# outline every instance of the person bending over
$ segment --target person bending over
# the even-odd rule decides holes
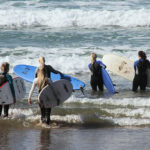
[[[0,74],[0,86],[1,86],[6,82],[8,81],[10,88],[13,96],[13,100],[15,104],[16,102],[15,90],[14,89],[12,76],[8,74],[9,70],[9,63],[5,62],[3,62],[1,66],[1,70],[2,72]],[[4,103],[4,117],[8,117],[9,107],[9,105],[5,105]],[[0,105],[0,115],[1,117],[3,105]]]
[[[140,90],[145,91],[147,83],[147,70],[150,66],[150,63],[147,59],[147,57],[144,51],[139,51],[138,53],[138,57],[139,59],[133,63],[135,64],[134,65],[135,75],[133,80],[132,91],[137,91],[137,90],[140,85]]]
[[[88,67],[89,67],[90,70],[92,74],[91,73],[91,78],[90,83],[93,91],[97,91],[97,86],[101,92],[102,90],[103,92],[103,84],[102,73],[101,68],[103,68],[101,67],[106,68],[106,64],[105,66],[101,61],[96,61],[97,55],[94,53],[92,53],[90,57],[91,58],[91,62]]]

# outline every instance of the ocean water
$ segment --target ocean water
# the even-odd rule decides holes
[[[79,140],[89,136],[89,141],[91,137],[90,133],[99,135],[102,131],[102,136],[110,137],[105,127],[109,127],[110,134],[117,134],[118,138],[123,139],[131,138],[129,132],[134,132],[133,137],[136,141],[124,141],[129,144],[128,150],[133,149],[133,145],[140,150],[142,146],[135,145],[134,142],[144,144],[140,142],[140,138],[136,138],[139,134],[147,142],[147,131],[149,134],[150,120],[150,92],[149,88],[145,93],[132,93],[131,89],[132,83],[120,77],[110,73],[111,78],[116,85],[116,89],[119,93],[111,96],[105,89],[104,93],[101,93],[92,96],[89,82],[90,78],[90,74],[88,67],[91,52],[96,52],[100,61],[105,54],[111,53],[127,57],[134,61],[137,60],[137,51],[144,50],[150,60],[150,2],[147,0],[63,0],[0,0],[0,63],[6,61],[10,63],[10,73],[13,73],[12,68],[18,64],[39,65],[38,60],[39,56],[45,56],[47,64],[51,65],[56,69],[62,72],[78,78],[86,83],[85,96],[79,91],[74,93],[63,105],[53,109],[51,119],[53,121],[63,125],[63,129],[56,130],[52,131],[52,136],[59,141],[59,130],[63,137],[69,129],[68,137],[73,139],[72,135],[78,135],[75,143],[82,144]],[[40,114],[37,102],[37,90],[33,96],[33,106],[28,106],[27,100],[29,91],[31,87],[31,83],[25,82],[27,90],[25,99],[10,107],[10,119],[0,119],[0,133],[5,125],[5,131],[10,132],[10,137],[20,135],[20,138],[26,138],[20,133],[29,134],[31,140],[36,141],[36,136],[40,136],[41,129],[35,127],[40,118]],[[114,143],[114,149],[124,149],[124,144],[117,147],[117,140],[105,145],[107,140],[102,144],[99,139],[95,144],[104,145],[103,149],[110,149]],[[83,141],[86,146],[80,146],[73,149],[85,149],[89,144],[87,141]],[[23,149],[42,149],[34,143],[31,148],[27,147]],[[12,145],[12,141],[3,145],[4,149],[8,149]],[[72,148],[61,140],[61,144],[68,149]],[[60,149],[55,142],[52,149]],[[1,138],[0,146],[5,139]],[[129,134],[124,138],[123,133]],[[146,145],[145,149],[148,149],[149,145]],[[29,140],[23,142],[27,144]],[[82,136],[83,132],[87,133]],[[101,148],[95,147],[96,150]],[[132,129],[125,129],[129,127]]]

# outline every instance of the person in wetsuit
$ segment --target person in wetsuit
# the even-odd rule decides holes
[[[16,102],[15,90],[14,89],[12,76],[8,74],[9,70],[9,63],[5,62],[3,64],[2,62],[1,69],[2,72],[0,74],[0,86],[1,86],[8,81],[10,88],[13,96],[13,100],[15,104]],[[4,117],[8,117],[9,105],[7,104],[6,106],[4,103]],[[0,115],[1,117],[3,105],[0,105]]]
[[[102,90],[103,92],[103,82],[101,68],[103,68],[101,67],[106,68],[106,65],[104,64],[100,61],[96,61],[97,55],[94,53],[92,53],[90,57],[91,58],[91,62],[88,67],[89,67],[90,70],[92,74],[91,73],[91,78],[90,83],[93,91],[97,91],[97,86],[101,92]]]
[[[138,55],[139,60],[135,61],[134,64],[135,75],[133,80],[132,91],[137,91],[137,90],[140,85],[140,90],[145,91],[147,83],[147,70],[150,66],[150,63],[147,59],[146,55],[144,51],[140,51],[139,50]]]
[[[33,82],[32,87],[29,93],[28,103],[31,105],[32,105],[31,101],[31,97],[36,86],[38,87],[39,94],[41,91],[46,85],[51,84],[52,84],[52,80],[51,82],[50,78],[46,77],[44,72],[44,68],[43,67],[39,67],[38,70],[37,78],[35,78]],[[49,125],[50,124],[50,120],[51,108],[45,108],[43,104],[42,105],[40,101],[38,101],[40,107],[41,113],[41,122],[47,124],[45,125]],[[59,100],[57,103],[59,104]]]
[[[51,81],[52,83],[51,78],[51,72],[55,73],[56,74],[60,74],[62,76],[64,75],[60,72],[54,69],[52,66],[48,65],[45,64],[45,58],[43,57],[39,57],[39,59],[40,67],[38,67],[35,73],[35,81],[33,83],[32,88],[29,95],[29,99],[28,100],[29,104],[31,104],[31,96],[33,92],[32,92],[34,89],[35,85],[38,85],[38,81],[42,79],[39,78],[38,80],[38,75],[41,71],[42,68],[42,73],[40,75],[44,76],[44,80],[46,79],[47,81],[45,85],[48,84],[50,84]],[[44,106],[39,103],[39,105],[41,112],[41,121],[42,123],[46,123],[48,125],[50,124],[50,120],[51,108],[45,108]],[[40,94],[40,91],[43,89],[38,87],[39,91]],[[59,105],[59,100],[57,101],[58,103]]]

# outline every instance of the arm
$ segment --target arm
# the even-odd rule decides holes
[[[89,70],[90,68],[91,64],[91,62],[88,66]]]
[[[37,84],[37,78],[35,78],[32,85],[31,89],[29,93],[28,103],[31,105],[31,98],[34,90]]]
[[[138,60],[134,62],[134,69],[136,73],[136,68],[139,61],[140,60]]]
[[[12,75],[6,74],[6,77],[9,83],[10,88],[14,99],[14,104],[16,100],[16,98],[15,92],[13,84],[13,80],[11,76]]]
[[[104,64],[100,61],[96,61],[101,67],[106,68],[106,65]]]
[[[49,71],[54,73],[57,74],[63,74],[59,71],[55,70],[52,66],[48,65]]]

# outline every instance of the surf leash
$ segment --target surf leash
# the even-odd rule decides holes
[[[84,89],[80,84],[80,89],[83,95],[85,95],[84,90]]]

